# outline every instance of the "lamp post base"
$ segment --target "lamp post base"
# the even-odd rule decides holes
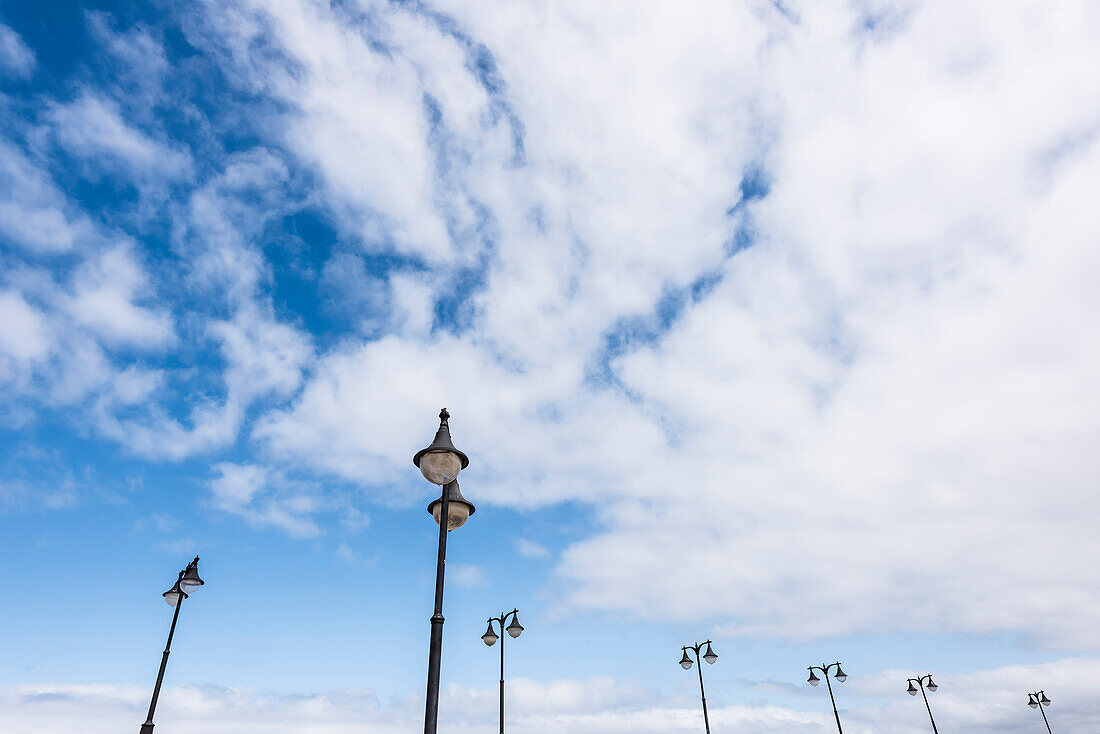
[[[154,724],[150,723],[142,724],[139,734],[153,734]]]

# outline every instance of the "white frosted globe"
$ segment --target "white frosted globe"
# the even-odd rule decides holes
[[[435,451],[424,454],[420,460],[420,468],[424,477],[432,483],[442,486],[448,484],[457,477],[462,467],[460,457],[449,451]]]
[[[448,523],[447,530],[452,531],[461,527],[465,524],[470,515],[469,506],[464,502],[453,501],[449,503],[448,510]],[[442,505],[442,501],[433,502],[432,510],[435,520],[439,525]]]
[[[166,603],[171,607],[175,607],[179,602],[182,596],[180,592],[175,591],[171,591],[164,595]]]

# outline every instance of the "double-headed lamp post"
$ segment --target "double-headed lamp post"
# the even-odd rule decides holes
[[[704,660],[709,664],[715,663],[718,658],[717,654],[713,652],[711,645],[711,641],[708,640],[703,643],[697,643],[693,645],[682,647],[683,655],[680,661],[680,666],[689,671],[693,663],[687,652],[689,649],[693,650],[696,660],[700,686],[701,696],[706,734],[710,734],[709,722],[709,718],[705,696],[700,655],[700,651],[705,644],[706,650],[702,655],[702,660]]]
[[[925,691],[925,689],[934,693],[938,688],[932,678],[931,673],[917,678],[912,678],[908,679],[908,686],[907,693],[912,696],[916,696],[919,689],[925,702],[932,726],[934,734],[938,734],[938,730],[935,723]]]
[[[1045,714],[1044,707],[1050,706],[1051,701],[1046,695],[1044,691],[1040,690],[1029,694],[1028,705],[1033,708],[1038,708],[1041,713],[1049,734],[1052,734],[1050,725]]]
[[[175,608],[165,649],[162,654],[162,658],[146,720],[141,726],[139,734],[152,734],[154,727],[153,719],[161,688],[172,641],[183,600],[205,583],[199,576],[196,568],[200,557],[196,556],[187,566],[184,570],[180,571],[176,582],[169,590],[162,595],[169,606]]]
[[[489,618],[488,623],[488,628],[482,639],[487,646],[491,646],[499,639],[501,640],[500,651],[499,711],[499,733],[504,734],[505,690],[504,666],[505,662],[504,649],[505,645],[504,638],[494,632],[493,622],[498,622],[502,636],[505,631],[513,638],[518,638],[524,629],[518,621],[518,608],[510,612],[502,613],[499,617]],[[511,617],[511,623],[505,628],[505,622]]]
[[[847,677],[843,671],[839,662],[826,665],[809,667],[810,675],[807,681],[813,686],[819,686],[820,680],[816,675],[815,671],[821,671],[826,681],[839,733],[843,734],[842,726],[829,679],[829,671],[835,667],[835,673],[833,673],[833,677],[843,684]]]
[[[437,728],[441,649],[444,618],[442,613],[447,533],[462,526],[475,511],[474,505],[462,497],[456,477],[469,463],[467,456],[455,448],[451,440],[448,421],[450,415],[444,407],[439,414],[440,424],[432,444],[416,453],[413,458],[414,465],[418,467],[426,479],[442,488],[441,497],[429,504],[428,509],[439,526],[439,531],[434,610],[432,615],[425,713],[424,734],[436,734]]]

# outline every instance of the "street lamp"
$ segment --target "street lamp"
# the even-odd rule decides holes
[[[829,672],[834,666],[836,669],[833,677],[842,683],[846,680],[847,676],[842,670],[839,662],[827,665],[809,667],[810,675],[807,681],[813,686],[818,686],[821,680],[816,676],[815,671],[821,671],[826,681],[839,733],[843,734],[842,728],[834,697],[829,680]]]
[[[497,640],[501,638],[500,655],[499,708],[499,734],[504,734],[505,687],[504,678],[504,639],[496,634],[492,623],[498,621],[502,636],[505,630],[512,638],[518,638],[524,629],[518,621],[518,608],[511,612],[503,613],[498,617],[488,619],[488,628],[482,639],[486,645],[491,647]],[[506,627],[504,625],[510,615],[512,622]]]
[[[424,729],[424,734],[436,734],[437,728],[441,648],[444,619],[442,611],[447,533],[462,526],[475,511],[474,505],[462,497],[456,478],[460,471],[469,465],[468,457],[452,445],[448,424],[449,414],[445,407],[439,414],[440,426],[431,445],[417,452],[412,459],[427,480],[442,487],[440,498],[430,503],[427,509],[439,526],[439,531],[434,610],[431,620],[431,630]]]
[[[1040,691],[1029,694],[1028,705],[1033,708],[1039,708],[1048,731],[1048,734],[1052,734],[1050,725],[1045,714],[1044,707],[1050,706],[1051,701],[1046,695],[1044,691]]]
[[[146,720],[141,726],[139,734],[152,734],[154,728],[153,719],[161,688],[172,641],[183,600],[187,598],[204,584],[197,571],[198,555],[187,566],[184,570],[180,571],[176,582],[169,590],[162,595],[169,606],[175,608],[165,649],[163,653],[161,662]]]
[[[697,643],[693,645],[682,647],[683,655],[680,661],[680,666],[689,671],[693,663],[687,653],[688,648],[693,650],[696,658],[696,663],[699,663],[697,669],[699,677],[701,696],[705,727],[707,734],[710,734],[708,709],[707,709],[700,657],[700,651],[705,644],[707,650],[702,655],[702,660],[704,660],[709,664],[713,664],[718,658],[717,654],[712,651],[711,642],[712,641],[708,640],[703,643]]]
[[[930,674],[914,678],[907,679],[908,685],[907,692],[912,696],[916,696],[918,689],[918,685],[926,706],[931,722],[934,734],[938,734],[938,730],[935,723],[925,691],[925,688],[934,693],[938,688]],[[927,684],[924,682],[927,678]]]

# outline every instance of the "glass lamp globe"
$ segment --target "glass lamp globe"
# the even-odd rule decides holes
[[[176,607],[182,598],[187,598],[185,594],[181,591],[178,583],[168,591],[163,594],[163,596],[167,604],[171,607]]]
[[[462,462],[459,456],[451,451],[442,450],[440,451],[431,451],[420,457],[420,468],[423,475],[428,481],[441,486],[448,484],[457,477],[462,467]]]
[[[448,506],[448,521],[447,530],[452,531],[461,527],[465,524],[470,515],[470,507],[465,503],[451,500]],[[442,501],[438,500],[432,504],[432,513],[435,520],[439,524],[441,520]]]

